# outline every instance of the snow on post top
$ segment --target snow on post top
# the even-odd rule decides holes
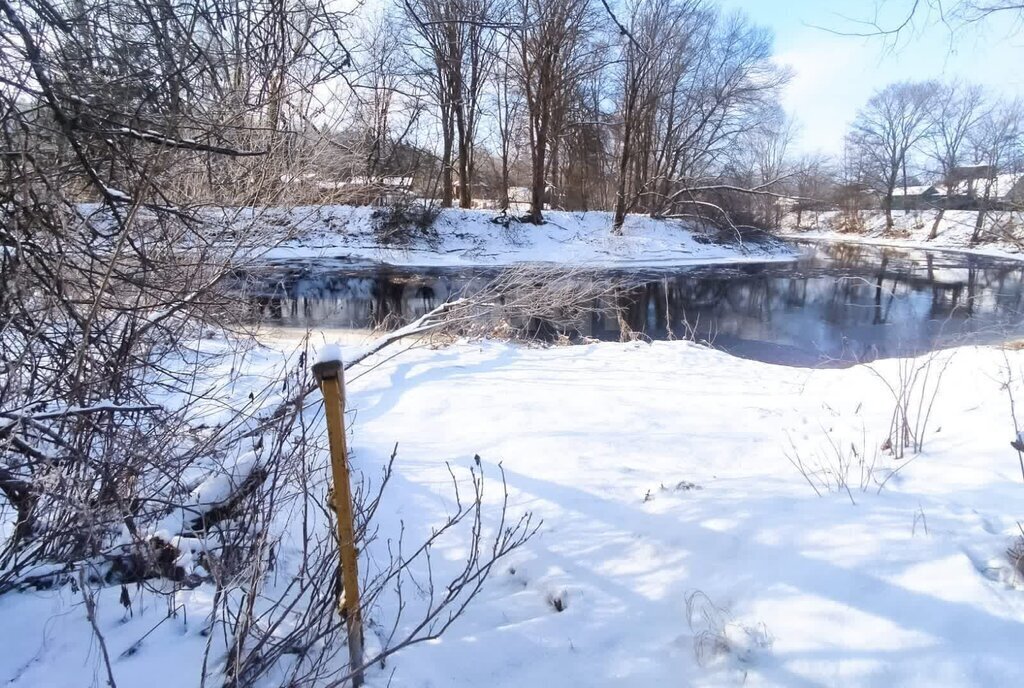
[[[342,367],[340,346],[336,343],[327,343],[318,351],[317,358],[312,367],[312,374],[321,382],[326,379],[331,379],[338,378]]]
[[[319,350],[315,363],[326,363],[339,362],[342,360],[340,344],[336,343],[325,343]]]

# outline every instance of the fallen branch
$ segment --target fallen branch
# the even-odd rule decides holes
[[[446,317],[454,309],[471,304],[468,298],[461,298],[456,300],[446,302],[435,308],[409,324],[391,332],[376,340],[368,347],[348,361],[343,362],[343,368],[347,370],[388,346],[400,340],[408,337],[427,333],[449,323]]]

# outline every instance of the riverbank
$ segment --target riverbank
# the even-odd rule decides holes
[[[788,238],[853,243],[864,243],[895,247],[957,252],[1024,261],[1024,214],[1000,211],[986,213],[978,243],[973,241],[978,211],[947,210],[943,213],[934,238],[930,238],[938,210],[893,211],[894,228],[886,230],[884,215],[879,211],[863,213],[859,228],[850,230],[848,220],[841,211],[804,212],[798,226],[796,214],[790,213],[784,217],[779,235]]]
[[[608,267],[681,266],[794,260],[795,252],[785,242],[764,234],[740,242],[730,232],[715,236],[677,220],[656,220],[644,215],[628,215],[620,236],[612,233],[612,213],[595,211],[583,212],[545,211],[546,224],[538,226],[500,217],[495,211],[452,209],[442,210],[429,227],[383,228],[382,209],[369,207],[327,206],[261,212],[261,224],[289,226],[290,236],[261,256],[268,260],[339,258],[351,261],[401,266],[504,266],[522,263],[553,263],[565,266]],[[242,214],[233,221],[241,225],[250,220]]]
[[[376,522],[380,534],[364,553],[365,575],[372,576],[386,549],[386,539],[403,531],[410,543],[444,522],[455,506],[449,467],[461,482],[481,468],[490,481],[483,526],[494,530],[503,467],[511,517],[528,510],[544,521],[536,536],[495,569],[480,595],[440,640],[410,647],[369,671],[368,686],[720,686],[1011,686],[1024,678],[1018,642],[1024,631],[1024,590],[1005,552],[1020,534],[1017,522],[1024,510],[1024,482],[1016,453],[1008,445],[1015,431],[1004,383],[1012,370],[1012,389],[1020,390],[1024,352],[970,346],[915,360],[890,360],[839,370],[794,369],[744,360],[681,341],[537,348],[474,340],[436,349],[418,344],[401,353],[390,349],[349,372],[348,401],[353,462],[359,476],[375,479],[398,442],[394,476]],[[102,665],[78,597],[68,587],[0,597],[5,626],[0,677],[11,685],[77,686]],[[98,622],[121,685],[191,685],[208,640],[203,634],[214,590],[207,585],[175,593],[175,617],[160,608],[128,618],[111,587],[100,597]],[[934,405],[923,424],[923,452],[898,460],[885,449],[894,401],[887,385],[930,362],[925,404],[938,381]],[[231,391],[240,401],[298,357],[295,335],[265,333],[264,347],[228,364],[245,372]],[[268,585],[283,586],[299,561],[301,519],[288,524]],[[434,554],[435,580],[446,580],[467,552],[459,536],[444,540]],[[388,628],[396,609],[382,603],[368,611],[371,647]],[[424,600],[411,589],[405,599],[411,609]],[[149,607],[166,603],[133,590]],[[306,431],[323,434],[319,417]]]

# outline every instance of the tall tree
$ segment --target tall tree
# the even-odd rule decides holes
[[[518,147],[514,145],[522,127],[523,96],[516,84],[512,41],[507,36],[500,39],[495,68],[492,72],[491,104],[495,138],[497,143],[498,170],[496,175],[498,184],[498,207],[506,213],[511,205],[510,192],[512,166],[518,159]]]
[[[773,37],[770,32],[753,24],[741,13],[723,14],[715,10],[708,10],[691,18],[693,28],[683,44],[674,44],[668,49],[674,57],[674,71],[658,108],[651,165],[640,181],[648,210],[655,215],[684,214],[715,215],[718,222],[729,222],[723,209],[702,196],[706,192],[713,193],[723,183],[723,174],[742,136],[760,123],[766,110],[777,102],[779,90],[787,82],[788,74],[771,61]]]
[[[892,210],[894,192],[901,179],[907,186],[907,168],[909,153],[929,134],[932,121],[930,115],[938,90],[935,82],[900,82],[888,86],[876,93],[858,113],[852,127],[850,141],[865,164],[868,180],[881,195],[888,230],[894,226]]]
[[[619,113],[621,120],[619,137],[613,230],[619,232],[627,213],[635,207],[637,196],[630,187],[630,179],[645,176],[637,168],[638,148],[649,152],[650,140],[658,107],[676,73],[679,64],[676,59],[689,46],[689,37],[703,22],[704,1],[700,0],[640,0],[627,5],[628,25],[619,35],[620,65],[618,77],[621,83]]]
[[[574,86],[579,80],[586,65],[588,35],[594,24],[590,0],[515,0],[516,26],[512,34],[516,49],[518,79],[525,101],[531,159],[530,207],[527,217],[528,221],[538,224],[542,223],[547,187],[546,173],[549,168],[549,154],[557,118]]]
[[[979,86],[955,82],[941,87],[935,106],[931,110],[929,129],[930,154],[936,163],[945,187],[947,199],[940,207],[933,222],[928,238],[930,240],[936,237],[948,203],[948,198],[953,195],[956,182],[954,171],[965,162],[962,157],[967,153],[969,136],[985,115],[986,105],[984,90]]]
[[[406,14],[419,39],[420,49],[427,55],[432,68],[429,72],[437,99],[442,131],[442,206],[450,206],[452,201],[453,169],[457,166],[460,207],[471,208],[474,173],[474,152],[482,99],[489,71],[493,64],[497,34],[494,23],[496,16],[502,13],[496,0],[402,0]]]

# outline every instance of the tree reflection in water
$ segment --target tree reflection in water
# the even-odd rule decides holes
[[[649,339],[693,338],[740,355],[770,362],[797,365],[840,365],[967,343],[992,343],[1023,334],[1022,299],[1024,263],[952,253],[915,251],[850,244],[806,244],[806,255],[796,263],[708,267],[699,269],[609,271],[626,286],[615,290],[614,303],[597,304],[589,323],[531,323],[529,328],[546,338],[559,334],[618,341],[626,330]],[[496,269],[414,270],[380,267],[356,267],[322,262],[278,265],[248,277],[243,292],[257,321],[288,327],[393,328],[422,315],[446,299],[479,291],[496,275]]]

